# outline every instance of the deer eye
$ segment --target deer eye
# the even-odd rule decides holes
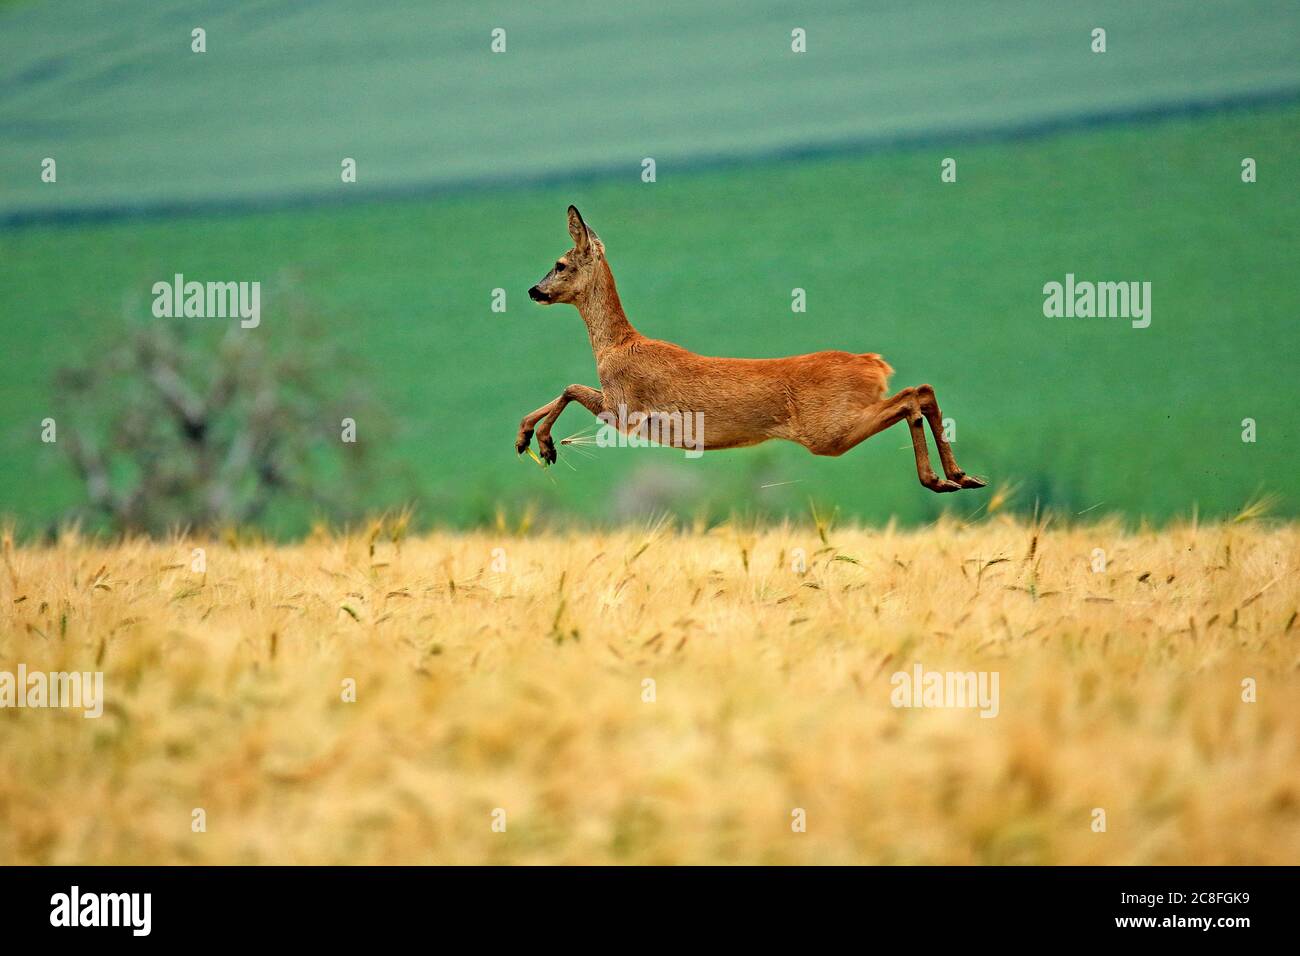
[[[563,272],[567,266],[562,262],[557,262],[555,268],[555,272]]]

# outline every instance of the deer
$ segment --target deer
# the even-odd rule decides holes
[[[887,396],[892,367],[878,354],[824,351],[782,358],[755,359],[702,356],[670,342],[645,337],[633,327],[623,309],[602,241],[572,204],[567,209],[567,226],[573,245],[527,293],[535,303],[575,305],[587,330],[601,388],[571,383],[553,400],[523,417],[517,433],[516,453],[525,454],[535,436],[542,461],[552,465],[558,460],[551,429],[569,404],[576,402],[603,421],[612,421],[618,409],[644,410],[646,414],[694,413],[705,425],[701,439],[705,450],[741,448],[776,439],[791,441],[820,456],[840,456],[867,439],[903,420],[909,425],[919,484],[937,494],[985,487],[986,481],[962,471],[944,434],[942,414],[931,384],[912,386]],[[927,422],[939,452],[944,478],[935,474],[930,461],[925,432]],[[618,429],[630,428],[627,416],[618,415]]]

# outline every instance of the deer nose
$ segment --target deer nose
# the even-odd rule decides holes
[[[533,301],[540,302],[547,302],[547,297],[536,284],[528,290],[528,295]]]

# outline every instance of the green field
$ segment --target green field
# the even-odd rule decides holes
[[[1300,7],[1290,0],[1087,0],[1070,4],[1029,0],[874,0],[823,0],[792,6],[779,0],[666,0],[644,5],[577,0],[555,5],[494,0],[466,5],[426,0],[194,3],[189,0],[32,2],[0,8],[0,223],[7,217],[93,210],[339,198],[339,158],[356,157],[361,176],[346,194],[393,194],[479,182],[520,183],[601,170],[635,175],[647,155],[668,172],[709,160],[804,154],[828,147],[1012,130],[1053,122],[1288,94],[1300,89]],[[34,168],[45,155],[60,161],[58,188],[41,183]],[[1090,32],[1099,26],[1109,33],[1105,56],[1090,52]],[[790,49],[792,28],[806,30],[807,52],[796,56]],[[191,29],[205,28],[207,53],[191,53]],[[506,30],[506,52],[490,53],[490,33]]]
[[[1296,272],[1300,109],[1294,105],[1065,132],[1040,138],[849,154],[797,162],[770,161],[683,172],[661,168],[658,183],[643,184],[633,174],[397,201],[77,225],[37,225],[0,232],[0,332],[6,347],[0,390],[0,512],[17,514],[28,529],[56,519],[81,497],[57,447],[38,442],[40,419],[71,414],[50,383],[54,368],[148,313],[150,284],[180,271],[190,277],[261,279],[265,287],[261,334],[275,335],[291,287],[309,303],[315,322],[355,359],[398,428],[380,452],[388,464],[369,505],[414,501],[423,523],[470,524],[535,502],[543,515],[601,520],[668,505],[685,513],[806,513],[809,501],[870,520],[926,521],[948,507],[964,514],[981,506],[977,493],[937,497],[917,486],[907,434],[893,429],[840,459],[816,459],[797,447],[772,445],[687,460],[668,449],[593,449],[543,473],[511,447],[519,418],[573,382],[597,384],[585,334],[575,311],[534,306],[524,292],[567,246],[564,205],[575,202],[603,237],[629,316],[642,332],[709,354],[772,356],[829,348],[881,352],[896,367],[896,386],[930,382],[958,427],[956,449],[966,470],[1019,486],[1018,503],[1150,517],[1231,513],[1258,491],[1281,493],[1281,512],[1297,515],[1296,421],[1286,408],[1294,387],[1300,283]],[[1123,319],[1047,319],[1041,287],[1068,274],[1091,280],[1151,281],[1152,326],[1135,330]],[[576,405],[564,414],[555,435],[575,433],[592,419]],[[286,511],[270,523],[279,532],[301,531],[304,515]],[[959,160],[958,183],[940,184],[939,161],[950,154]],[[1259,182],[1240,182],[1243,156],[1258,160]],[[508,312],[490,312],[491,289],[508,289]],[[807,314],[789,310],[793,287],[807,289]],[[1241,441],[1241,420],[1258,421],[1258,442]]]

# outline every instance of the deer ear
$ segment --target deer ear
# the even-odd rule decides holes
[[[575,206],[571,205],[568,208],[568,231],[578,251],[585,251],[588,245],[589,231],[579,212]]]

